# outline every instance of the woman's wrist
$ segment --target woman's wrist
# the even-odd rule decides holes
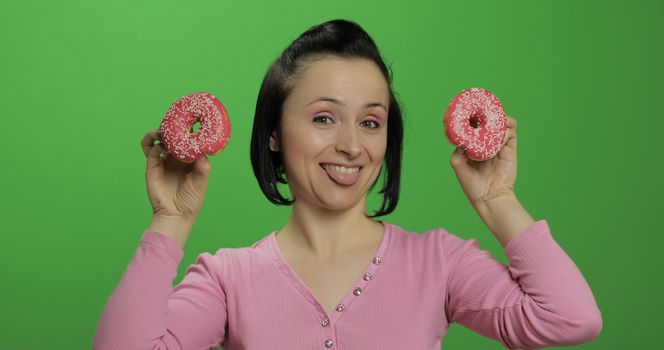
[[[150,225],[148,230],[158,232],[176,240],[183,249],[192,228],[195,220],[177,216],[171,216],[153,215]]]
[[[504,248],[509,241],[529,226],[533,224],[535,221],[521,204],[515,195],[510,196],[499,197],[476,207],[478,213],[491,232],[495,235]]]

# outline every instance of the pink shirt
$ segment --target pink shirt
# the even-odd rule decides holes
[[[529,349],[577,344],[595,339],[602,329],[602,318],[591,290],[578,268],[552,237],[547,222],[540,220],[525,229],[510,241],[504,250],[509,266],[496,261],[489,252],[480,249],[475,239],[465,240],[440,228],[418,234],[384,222],[384,235],[372,261],[368,261],[365,271],[341,300],[335,311],[328,315],[312,293],[286,262],[278,247],[274,231],[249,247],[219,249],[215,254],[203,253],[189,266],[180,284],[171,286],[184,252],[176,241],[158,232],[144,231],[138,248],[122,278],[109,299],[98,323],[93,345],[93,349],[216,349],[221,346],[226,350],[250,349],[305,350],[319,349],[356,350],[384,349],[439,350],[447,328],[455,322],[502,343],[505,347]]]

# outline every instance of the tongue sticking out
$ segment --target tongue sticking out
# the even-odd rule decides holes
[[[332,181],[341,185],[353,185],[359,179],[360,175],[360,171],[353,173],[347,174],[349,173],[338,172],[333,169],[329,167],[322,167],[322,171],[329,176]]]

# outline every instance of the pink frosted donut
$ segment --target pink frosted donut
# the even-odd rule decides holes
[[[165,144],[168,151],[180,160],[189,163],[206,154],[217,154],[225,147],[229,140],[231,131],[231,126],[227,111],[222,103],[212,94],[205,92],[194,92],[183,97],[174,102],[165,115],[161,123],[159,130],[161,141]],[[200,128],[194,132],[192,127],[196,122],[200,122]]]
[[[445,111],[443,119],[446,137],[451,144],[465,149],[465,153],[471,160],[482,161],[492,159],[498,154],[503,145],[506,132],[507,120],[501,103],[495,95],[488,91],[481,88],[472,88],[464,90],[455,96]]]

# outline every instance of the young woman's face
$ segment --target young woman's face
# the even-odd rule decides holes
[[[389,95],[387,82],[373,61],[362,59],[346,59],[328,56],[309,65],[299,78],[283,106],[281,125],[281,140],[274,136],[270,139],[282,152],[285,170],[291,193],[298,203],[302,201],[331,210],[345,210],[364,203],[367,192],[379,174],[387,146],[387,126]]]

